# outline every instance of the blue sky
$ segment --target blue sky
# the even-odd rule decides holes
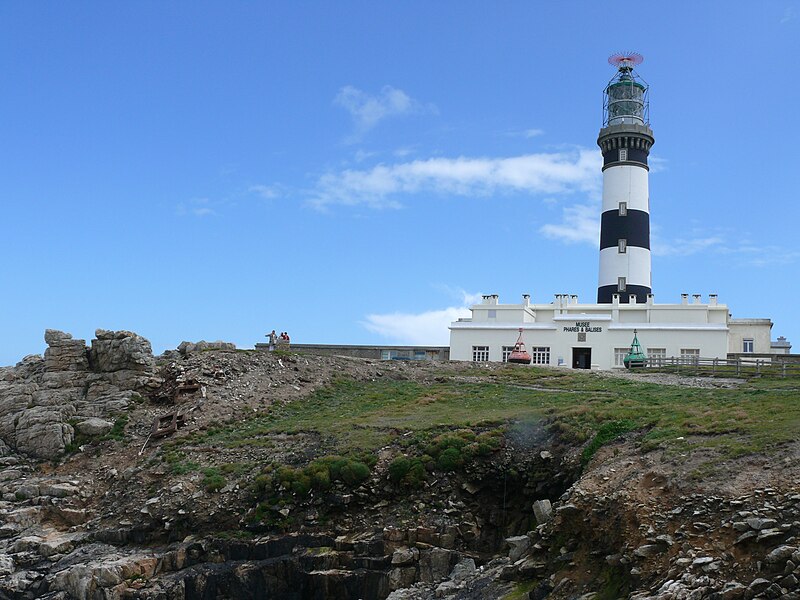
[[[601,2],[136,2],[0,3],[0,179],[3,279],[0,319],[0,365],[44,350],[43,329],[58,328],[90,340],[96,328],[133,330],[150,339],[157,353],[187,340],[224,339],[250,348],[272,328],[289,331],[296,343],[448,343],[447,324],[476,293],[497,293],[509,303],[530,292],[534,302],[550,302],[554,293],[577,293],[582,301],[593,301],[597,287],[600,156],[595,142],[602,118],[602,89],[615,72],[605,59],[616,51],[635,50],[646,56],[638,71],[651,86],[651,123],[656,137],[650,181],[655,301],[678,302],[681,293],[718,293],[735,317],[771,317],[774,337],[785,334],[800,349],[796,302],[800,260],[798,192],[800,1],[640,3],[627,10]]]

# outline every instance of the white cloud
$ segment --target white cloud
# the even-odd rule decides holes
[[[398,196],[427,192],[468,196],[483,196],[500,192],[520,192],[550,194],[564,194],[581,192],[596,196],[600,188],[600,154],[596,150],[579,149],[567,152],[533,154],[503,158],[432,158],[390,165],[381,164],[367,170],[346,170],[322,175],[311,193],[310,203],[320,209],[332,204],[369,206],[375,208],[399,207]]]
[[[723,237],[716,235],[688,238],[679,238],[672,240],[664,240],[656,238],[651,246],[652,254],[658,256],[688,256],[696,253],[713,249],[721,250],[725,242]]]
[[[536,128],[529,128],[531,129],[519,130],[515,130],[509,131],[504,134],[513,137],[523,137],[527,139],[540,136],[544,134],[544,130]]]
[[[248,188],[248,192],[255,194],[262,198],[267,200],[276,198],[281,194],[276,186],[258,185],[253,185]]]
[[[662,172],[667,170],[668,160],[651,154],[648,158],[649,173],[657,173]]]
[[[211,206],[211,201],[207,198],[197,198],[184,202],[180,202],[176,207],[176,214],[179,216],[193,216],[199,218],[216,215],[216,211]]]
[[[595,246],[599,246],[600,229],[599,206],[592,204],[583,204],[564,207],[562,214],[562,222],[558,224],[545,224],[538,230],[546,237],[568,243],[585,243]]]
[[[334,103],[346,109],[353,118],[356,128],[356,136],[352,141],[388,117],[425,112],[437,112],[433,105],[424,105],[413,99],[402,90],[387,85],[383,87],[379,95],[372,95],[352,86],[346,86],[341,88],[334,99]]]
[[[471,314],[468,307],[480,301],[482,294],[472,294],[461,291],[462,299],[462,306],[426,311],[419,313],[407,313],[369,314],[361,324],[368,330],[399,344],[428,345],[449,345],[449,324],[459,318],[467,317]]]
[[[780,23],[783,24],[791,21],[796,18],[796,14],[795,10],[793,6],[788,6],[785,10],[783,15],[780,20]]]

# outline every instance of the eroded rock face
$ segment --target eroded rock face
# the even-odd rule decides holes
[[[45,331],[46,350],[43,356],[29,356],[14,367],[0,369],[0,454],[10,449],[37,458],[50,459],[58,457],[74,439],[75,431],[70,423],[111,418],[126,409],[133,393],[154,384],[155,367],[150,342],[133,332],[98,330],[89,350],[84,340],[74,338],[68,333],[50,329]],[[87,427],[83,434],[94,435],[97,428]]]
[[[112,331],[97,329],[95,333],[96,339],[92,340],[92,344],[88,354],[93,370],[103,373],[110,373],[124,370],[147,373],[151,372],[154,366],[154,360],[150,342],[137,334],[127,331]]]

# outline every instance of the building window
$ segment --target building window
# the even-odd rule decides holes
[[[381,350],[381,360],[390,360],[392,356],[392,354],[390,350]]]
[[[746,338],[744,339],[743,340],[743,350],[741,350],[745,353],[753,353],[754,351],[754,339],[750,338]]]
[[[619,239],[618,242],[618,249],[619,253],[626,253],[627,244],[627,240],[625,239]]]
[[[414,352],[413,359],[416,360],[426,360],[427,358],[427,354],[425,350],[415,350]]]
[[[680,355],[681,363],[686,364],[698,364],[700,356],[700,349],[692,349],[682,348],[680,351]]]
[[[513,351],[515,346],[502,346],[502,362],[508,362],[508,359],[510,355]]]
[[[492,319],[496,318],[497,314],[497,313],[496,309],[489,309],[488,312],[488,318]]]
[[[649,365],[661,366],[665,363],[666,357],[666,348],[647,348],[646,353]]]
[[[624,347],[622,348],[614,348],[614,366],[619,367],[624,367],[624,359],[625,355],[629,352],[629,347]]]
[[[624,277],[618,277],[618,292],[622,292],[626,291],[626,278]]]
[[[627,148],[623,148],[619,149],[619,159],[620,161],[624,161],[628,160],[628,155]]]
[[[627,202],[620,202],[619,205],[619,216],[627,216]]]
[[[472,349],[473,358],[473,362],[489,362],[489,346],[473,346]]]
[[[550,363],[550,347],[532,347],[531,352],[532,364],[542,364],[546,365]]]

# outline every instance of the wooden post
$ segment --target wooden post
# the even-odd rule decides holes
[[[736,373],[738,377],[741,373],[741,357],[737,357],[736,360],[736,368],[737,366]]]

